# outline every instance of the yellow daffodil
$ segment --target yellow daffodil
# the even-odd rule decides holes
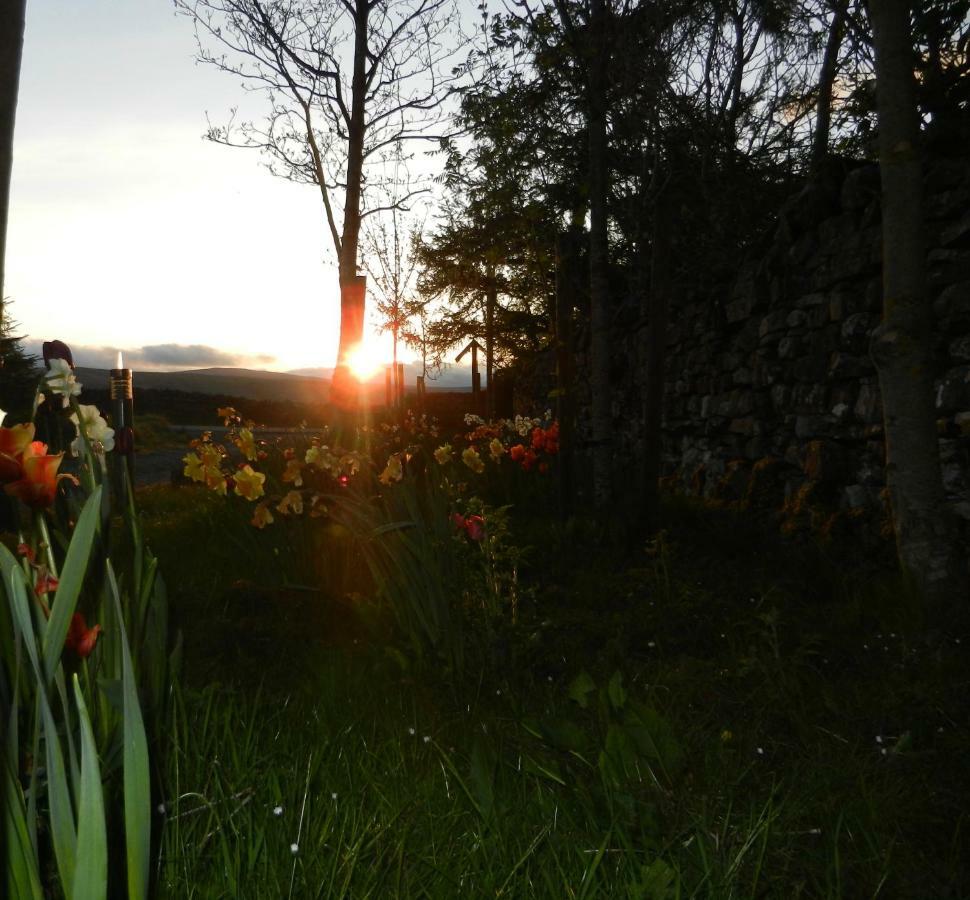
[[[401,481],[403,477],[403,467],[399,455],[396,454],[389,457],[385,468],[379,477],[379,481],[383,484],[388,485],[394,481]]]
[[[326,471],[332,471],[337,464],[337,460],[327,446],[313,446],[306,451],[305,458],[305,464],[313,466],[318,469]]]
[[[272,514],[265,503],[260,503],[255,508],[251,524],[257,528],[261,529],[268,525],[273,523],[274,519]]]
[[[264,494],[263,484],[266,478],[265,474],[253,470],[247,463],[235,473],[235,493],[253,502]]]
[[[203,461],[196,453],[193,452],[186,455],[183,459],[185,466],[183,471],[185,476],[195,482],[205,482],[205,467]]]
[[[302,463],[296,459],[291,459],[287,461],[282,477],[282,480],[286,483],[292,483],[297,487],[303,486],[302,471]]]
[[[450,444],[444,444],[435,450],[433,455],[436,461],[441,465],[445,465],[452,460],[453,451]]]
[[[257,459],[257,448],[255,439],[252,431],[248,428],[244,428],[239,431],[236,441],[236,445],[243,454],[247,460],[254,461]]]
[[[493,438],[489,444],[489,452],[492,459],[497,462],[507,451],[505,447],[498,438]]]
[[[298,515],[303,514],[303,500],[302,495],[299,491],[291,490],[285,495],[277,506],[277,510],[285,515],[292,513]]]
[[[474,472],[480,473],[484,470],[485,466],[476,448],[472,447],[468,447],[462,453],[462,460],[465,465]]]

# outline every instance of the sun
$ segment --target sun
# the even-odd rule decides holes
[[[381,371],[385,364],[381,347],[377,343],[365,341],[357,345],[350,352],[347,358],[348,366],[355,377],[360,381],[365,382]]]

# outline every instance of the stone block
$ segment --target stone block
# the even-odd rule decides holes
[[[761,320],[758,332],[759,340],[764,341],[772,337],[783,331],[786,327],[786,323],[788,314],[785,310],[777,310],[770,313]]]
[[[877,383],[867,380],[860,384],[859,393],[855,405],[854,412],[857,419],[866,424],[876,424],[882,422],[881,394]]]
[[[828,409],[827,391],[824,385],[816,382],[796,385],[792,391],[791,402],[791,408],[797,414],[804,414],[821,413]]]
[[[833,422],[830,417],[822,415],[803,414],[795,417],[795,435],[801,439],[808,439],[829,436],[833,430]]]
[[[842,323],[840,332],[842,343],[848,350],[858,352],[867,349],[871,332],[877,323],[874,316],[870,313],[860,312],[848,316]]]
[[[829,359],[827,355],[814,354],[796,360],[792,366],[792,374],[797,381],[802,382],[819,383],[826,379],[829,366]]]
[[[937,383],[936,390],[935,405],[938,412],[942,414],[950,414],[970,407],[970,365],[962,365],[949,370]]]
[[[739,434],[748,437],[754,435],[758,430],[759,424],[753,416],[745,416],[732,419],[729,425],[729,431],[735,434]]]
[[[790,360],[795,358],[800,352],[802,343],[799,337],[795,336],[785,336],[779,341],[777,352],[778,358],[784,360]]]
[[[742,296],[728,302],[725,306],[725,318],[728,323],[732,324],[741,322],[745,320],[750,316],[755,304],[755,299],[750,296]]]
[[[800,309],[795,309],[788,313],[785,324],[789,332],[796,331],[800,333],[806,329],[809,323],[808,316],[806,312]]]
[[[753,384],[753,372],[747,367],[743,366],[734,370],[732,374],[732,379],[735,384],[745,386]]]
[[[959,219],[943,228],[940,237],[940,243],[945,247],[963,247],[970,246],[970,212],[967,212]]]
[[[966,362],[970,361],[970,334],[967,334],[949,343],[948,351],[951,359],[957,362]]]
[[[795,304],[797,308],[802,309],[810,308],[820,306],[824,306],[828,301],[828,294],[821,292],[813,292],[805,295],[797,299]]]
[[[802,468],[805,474],[810,480],[831,483],[838,481],[842,476],[844,470],[845,454],[841,447],[834,441],[816,439],[809,442],[805,449],[805,456]]]
[[[828,374],[829,379],[855,379],[872,373],[874,366],[868,356],[858,356],[840,352],[832,353]]]
[[[850,509],[863,509],[869,507],[872,502],[870,490],[865,485],[859,484],[848,485],[843,491],[842,498],[842,507]]]
[[[789,405],[791,396],[791,390],[787,385],[781,384],[775,384],[770,390],[769,394],[771,407],[777,412],[787,409]]]
[[[933,303],[934,316],[939,324],[949,327],[965,327],[970,326],[970,280],[950,285],[943,289]]]

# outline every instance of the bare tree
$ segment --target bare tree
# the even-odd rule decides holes
[[[424,219],[407,219],[407,213],[395,206],[386,215],[372,219],[365,228],[364,249],[364,266],[371,280],[381,330],[392,334],[392,355],[394,379],[397,379],[398,346],[408,332],[408,323],[415,311],[413,300],[417,270],[416,258],[408,251],[411,245],[410,234],[423,231]]]
[[[271,172],[292,181],[315,185],[319,190],[338,267],[341,304],[341,324],[333,395],[338,401],[351,395],[347,356],[362,338],[365,286],[358,270],[361,223],[367,217],[388,208],[401,207],[424,188],[418,184],[394,185],[385,166],[405,142],[437,142],[446,122],[447,102],[465,68],[458,56],[464,44],[457,30],[456,0],[326,0],[320,4],[298,0],[175,0],[176,7],[194,20],[200,60],[243,79],[244,88],[264,94],[270,110],[261,121],[235,121],[236,111],[227,126],[209,126],[208,139],[230,146],[253,148],[265,153]]]
[[[26,0],[4,0],[0,9],[0,331],[2,333],[6,237],[13,153],[13,142],[24,32]]]
[[[899,561],[932,602],[957,601],[964,616],[967,586],[967,563],[951,516],[946,515],[933,398],[931,309],[926,296],[922,166],[919,149],[921,140],[914,73],[914,45],[908,0],[870,0],[869,11],[873,31],[877,88],[883,232],[883,320],[872,336],[871,353],[877,368],[884,409],[886,468]]]

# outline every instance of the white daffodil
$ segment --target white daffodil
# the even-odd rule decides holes
[[[86,434],[96,452],[110,452],[114,446],[114,430],[109,427],[96,406],[80,404],[79,409],[81,414],[80,421],[76,412],[69,417],[79,431],[71,446],[72,453],[76,456],[80,454],[82,443],[81,429]]]
[[[0,424],[1,426],[6,416],[6,412],[1,409],[0,410]]]
[[[63,407],[69,406],[70,397],[79,395],[81,391],[81,384],[77,381],[73,371],[68,362],[62,359],[50,359],[49,364],[49,370],[45,376],[45,380],[49,389],[52,393],[61,395],[63,399]]]

